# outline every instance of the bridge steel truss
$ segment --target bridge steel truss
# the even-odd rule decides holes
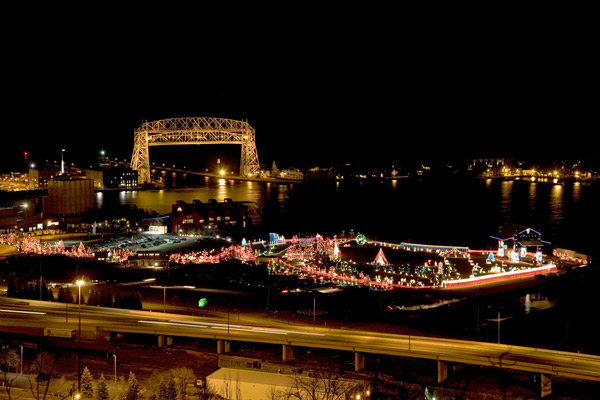
[[[149,146],[203,144],[241,144],[240,176],[245,177],[257,176],[259,169],[258,155],[255,142],[255,131],[247,122],[220,118],[199,118],[176,118],[145,122],[141,126],[134,130],[134,147],[132,157],[131,167],[138,171],[138,179],[141,184],[151,182],[150,171]]]

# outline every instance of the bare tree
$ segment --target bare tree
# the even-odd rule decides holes
[[[227,399],[236,400],[240,399],[240,385],[239,374],[236,374],[235,379],[230,376],[224,382],[222,390],[222,396]]]
[[[203,389],[199,389],[199,394],[201,394],[201,399],[204,400],[214,400],[221,399],[221,397],[213,386],[207,383],[201,388]]]
[[[45,400],[49,390],[51,381],[60,375],[56,368],[59,357],[58,353],[53,355],[48,353],[42,352],[37,356],[35,361],[31,364],[30,371],[28,378],[31,393],[34,398],[38,400]]]
[[[16,382],[18,378],[17,371],[19,367],[21,360],[15,349],[5,348],[0,353],[0,368],[3,372],[2,382],[8,398],[8,400],[12,400],[11,394],[11,390],[13,386]]]
[[[311,371],[308,375],[296,373],[291,381],[291,386],[285,393],[286,399],[311,400],[344,400],[349,397],[353,398],[358,394],[364,392],[364,384],[360,382],[343,378],[342,372],[334,369],[319,369]]]
[[[186,400],[187,396],[187,392],[186,389],[188,384],[195,384],[197,379],[192,369],[185,367],[181,367],[179,368],[174,368],[169,370],[169,372],[172,376],[175,382],[178,396],[180,400]]]
[[[267,397],[265,397],[269,400],[284,400],[286,399],[286,395],[284,391],[278,389],[274,386],[270,386],[267,391]]]

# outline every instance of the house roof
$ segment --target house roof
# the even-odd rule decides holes
[[[525,226],[514,224],[509,224],[500,228],[498,236],[489,236],[492,238],[497,240],[508,241],[515,240],[523,246],[543,246],[543,244],[550,244],[550,242],[541,240],[542,234],[536,230]]]

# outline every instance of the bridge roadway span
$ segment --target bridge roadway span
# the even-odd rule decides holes
[[[228,343],[234,341],[267,343],[283,345],[285,359],[286,348],[290,349],[296,346],[352,351],[356,354],[380,354],[437,360],[439,373],[439,363],[452,362],[518,370],[577,379],[600,382],[600,356],[536,348],[490,343],[429,337],[388,334],[357,330],[330,329],[305,325],[289,325],[258,317],[243,316],[244,323],[229,323],[224,313],[217,317],[206,318],[176,314],[95,307],[81,305],[82,338],[93,337],[111,332],[141,333],[166,337],[183,337],[206,338]],[[28,300],[25,304],[14,299],[2,298],[0,302],[0,332],[37,331],[41,333],[41,328],[68,328],[78,330],[78,305],[69,305],[67,310],[64,304]]]

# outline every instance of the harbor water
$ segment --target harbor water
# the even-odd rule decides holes
[[[205,202],[211,199],[255,202],[259,211],[255,223],[259,232],[275,232],[280,234],[305,236],[317,233],[330,235],[352,230],[365,234],[369,238],[390,242],[406,241],[416,243],[463,246],[479,249],[496,246],[497,242],[489,237],[498,234],[500,226],[511,224],[526,226],[542,233],[542,239],[557,247],[572,249],[585,254],[594,254],[597,250],[597,228],[600,221],[600,187],[599,183],[568,182],[561,184],[475,179],[410,179],[341,181],[283,184],[207,178],[190,176],[183,182],[167,189],[134,191],[100,192],[96,194],[98,208],[113,208],[123,204],[133,205],[162,214],[170,214],[172,205],[179,200],[190,202],[195,199]]]
[[[173,176],[163,190],[97,192],[98,208],[111,208],[126,204],[164,214],[171,213],[171,206],[178,200],[206,202],[210,199],[256,202],[258,212],[254,227],[247,235],[266,240],[270,231],[288,236],[309,236],[318,233],[328,236],[344,232],[364,233],[368,238],[389,242],[407,242],[440,245],[466,246],[475,249],[495,248],[498,242],[489,237],[497,235],[501,226],[516,224],[532,228],[542,233],[542,240],[552,243],[547,248],[560,247],[591,255],[593,266],[598,254],[598,234],[600,190],[597,182],[567,182],[560,184],[486,179],[399,179],[336,181],[284,184],[193,177]],[[433,335],[474,338],[487,341],[554,348],[600,354],[594,327],[599,301],[595,293],[599,277],[598,269],[592,266],[560,280],[549,280],[533,287],[526,287],[418,314],[403,312],[385,313],[386,305],[394,300],[387,294],[377,294],[370,303],[380,311],[372,314],[381,322],[398,324]],[[502,321],[498,331],[498,313]],[[331,307],[340,304],[332,300]],[[345,313],[340,319],[349,319]]]

